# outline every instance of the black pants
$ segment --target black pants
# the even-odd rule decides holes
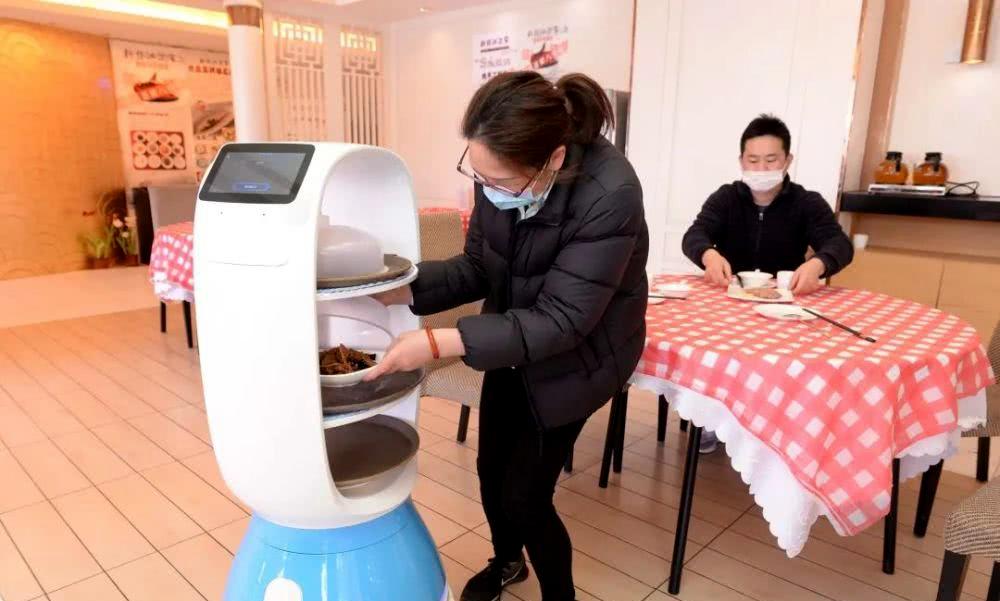
[[[478,467],[483,507],[490,526],[495,554],[500,561],[513,561],[526,549],[540,583],[543,601],[574,601],[575,595],[572,574],[572,550],[570,538],[553,504],[556,483],[567,458],[584,425],[585,419],[540,433],[520,377],[514,370],[505,369],[487,373],[480,410]]]

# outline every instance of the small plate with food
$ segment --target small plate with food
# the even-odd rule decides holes
[[[372,352],[353,349],[342,344],[337,347],[323,350],[319,354],[320,379],[322,386],[335,387],[343,387],[352,386],[362,382],[366,374],[373,369],[381,358],[381,352]]]
[[[727,296],[734,299],[752,302],[765,303],[790,303],[794,301],[794,297],[790,290],[769,287],[743,288],[734,285],[729,287],[727,292]]]

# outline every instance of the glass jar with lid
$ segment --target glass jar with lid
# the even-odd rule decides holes
[[[913,185],[940,186],[944,186],[948,180],[948,168],[942,161],[942,153],[938,152],[926,152],[924,162],[916,167],[913,174]]]
[[[909,177],[909,170],[906,164],[902,163],[903,153],[896,151],[888,151],[885,159],[877,167],[874,174],[874,181],[878,184],[886,184],[905,185]]]

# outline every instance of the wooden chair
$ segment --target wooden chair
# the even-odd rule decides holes
[[[193,221],[198,190],[197,186],[160,186],[148,188],[150,215],[154,232],[161,227],[172,224]],[[189,349],[194,347],[191,308],[191,304],[187,301],[182,301],[187,345]],[[165,302],[160,301],[160,331],[164,334],[167,330],[167,307]]]
[[[471,409],[479,406],[483,377],[483,373],[470,369],[462,361],[453,358],[437,361],[430,366],[428,375],[423,384],[422,395],[453,401],[462,405],[456,439],[460,442],[466,442]],[[465,237],[460,214],[456,212],[439,212],[419,215],[422,260],[442,260],[461,254],[464,248]],[[435,328],[453,328],[462,317],[479,314],[481,310],[481,303],[473,303],[424,318],[424,326]]]
[[[961,596],[970,556],[981,555],[992,559],[994,563],[986,601],[1000,601],[1000,481],[994,480],[964,501],[947,517],[944,533],[945,554],[939,585],[937,601],[957,601]]]
[[[599,487],[607,488],[611,469],[616,473],[621,473],[625,434],[629,388],[627,384],[621,392],[612,399],[608,426],[599,478]],[[661,395],[658,398],[657,421],[657,440],[661,445],[665,442],[667,422],[669,411],[669,404],[665,396]],[[682,430],[687,431],[687,423],[682,421],[681,426]]]

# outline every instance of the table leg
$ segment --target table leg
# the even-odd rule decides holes
[[[599,488],[607,488],[616,444],[616,434],[619,429],[618,423],[619,409],[619,395],[616,395],[612,398],[605,443],[599,479]]]
[[[627,420],[627,413],[629,386],[627,385],[619,392],[620,397],[617,439],[613,459],[613,468],[615,473],[621,473],[622,468],[624,444]]]
[[[183,301],[183,309],[185,325],[185,329],[188,348],[193,348],[193,332],[192,328],[191,305],[189,301]]]
[[[943,467],[943,460],[932,466],[922,475],[914,526],[914,535],[919,538],[925,537],[926,533]]]
[[[893,460],[892,469],[892,486],[889,512],[885,519],[884,532],[883,569],[884,574],[894,574],[895,568],[896,540],[897,536],[898,516],[900,460],[897,458]]]
[[[166,333],[167,319],[167,307],[166,302],[160,301],[160,329],[161,333]]]
[[[688,446],[682,490],[669,579],[668,592],[676,596],[679,592],[684,562],[687,538],[692,509],[697,467],[700,454],[699,450],[702,428],[694,426],[689,436]]]
[[[664,444],[666,435],[667,424],[669,413],[669,404],[664,395],[659,395],[658,400],[657,423],[657,441],[661,447]]]

